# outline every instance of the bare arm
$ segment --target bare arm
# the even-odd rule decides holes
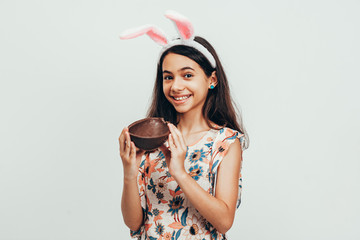
[[[124,175],[124,180],[122,196],[121,205],[122,213],[125,224],[132,230],[135,231],[139,230],[143,223],[143,214],[137,181],[137,176],[138,174],[141,157],[145,151],[137,150],[133,142],[131,142],[127,127],[126,129],[125,127],[119,138],[120,151],[120,155],[123,163]]]
[[[239,140],[237,138],[234,143],[230,145],[229,149],[218,169],[216,192],[215,198],[207,192],[190,176],[186,172],[183,164],[185,157],[183,154],[184,150],[186,155],[186,147],[184,143],[182,143],[181,134],[175,127],[172,127],[169,142],[171,154],[171,160],[169,156],[169,152],[167,152],[169,170],[171,174],[177,182],[184,193],[193,205],[207,221],[208,221],[220,232],[224,234],[229,230],[233,223],[236,209],[236,205],[238,193],[238,184],[240,173],[242,157],[242,152]],[[167,151],[163,146],[162,150]]]
[[[121,206],[123,218],[125,223],[131,230],[136,231],[143,225],[143,213],[140,200],[137,183],[136,179],[132,180],[130,180],[124,179],[124,182],[122,195]]]

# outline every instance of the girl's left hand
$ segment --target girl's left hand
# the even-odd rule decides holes
[[[164,154],[166,159],[166,163],[169,169],[169,173],[175,178],[180,175],[186,173],[184,166],[185,156],[186,158],[187,147],[185,143],[185,141],[181,133],[173,124],[169,123],[168,122],[168,126],[170,130],[169,139],[168,138],[169,145],[169,149],[164,145],[161,146],[160,149]]]

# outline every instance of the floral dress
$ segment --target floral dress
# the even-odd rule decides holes
[[[208,222],[200,214],[186,197],[175,180],[170,174],[167,167],[164,154],[158,149],[155,152],[145,153],[141,162],[137,179],[144,217],[144,223],[137,232],[130,230],[131,238],[153,240],[159,239],[168,240],[196,239],[203,240],[214,239],[218,240],[226,238],[225,234],[221,234]],[[192,178],[205,190],[210,194],[214,196],[216,183],[217,169],[226,153],[230,145],[239,137],[242,147],[244,142],[244,134],[229,128],[225,127],[218,130],[210,129],[199,141],[192,145],[188,146],[184,164],[185,169]],[[240,174],[237,208],[239,207],[241,199],[242,179]]]

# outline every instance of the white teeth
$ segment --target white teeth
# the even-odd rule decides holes
[[[182,100],[186,99],[190,97],[190,95],[186,96],[185,96],[177,98],[174,97],[175,100]]]

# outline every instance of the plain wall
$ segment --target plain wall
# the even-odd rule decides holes
[[[171,36],[177,33],[172,22],[163,16],[166,9],[172,9],[184,14],[193,22],[196,34],[204,37],[212,43],[220,56],[229,80],[233,97],[240,107],[245,126],[250,136],[250,148],[244,152],[242,204],[238,210],[232,229],[228,233],[229,239],[260,240],[315,240],[360,239],[360,150],[359,43],[360,1],[309,0],[197,1],[142,0],[126,1],[85,1],[73,0],[49,1],[1,0],[0,6],[0,240],[65,240],[130,239],[129,232],[122,219],[120,204],[122,185],[122,166],[119,154],[118,138],[123,127],[145,116],[152,90],[160,47],[146,36],[127,41],[119,40],[119,35],[123,30],[149,23],[156,24]]]

